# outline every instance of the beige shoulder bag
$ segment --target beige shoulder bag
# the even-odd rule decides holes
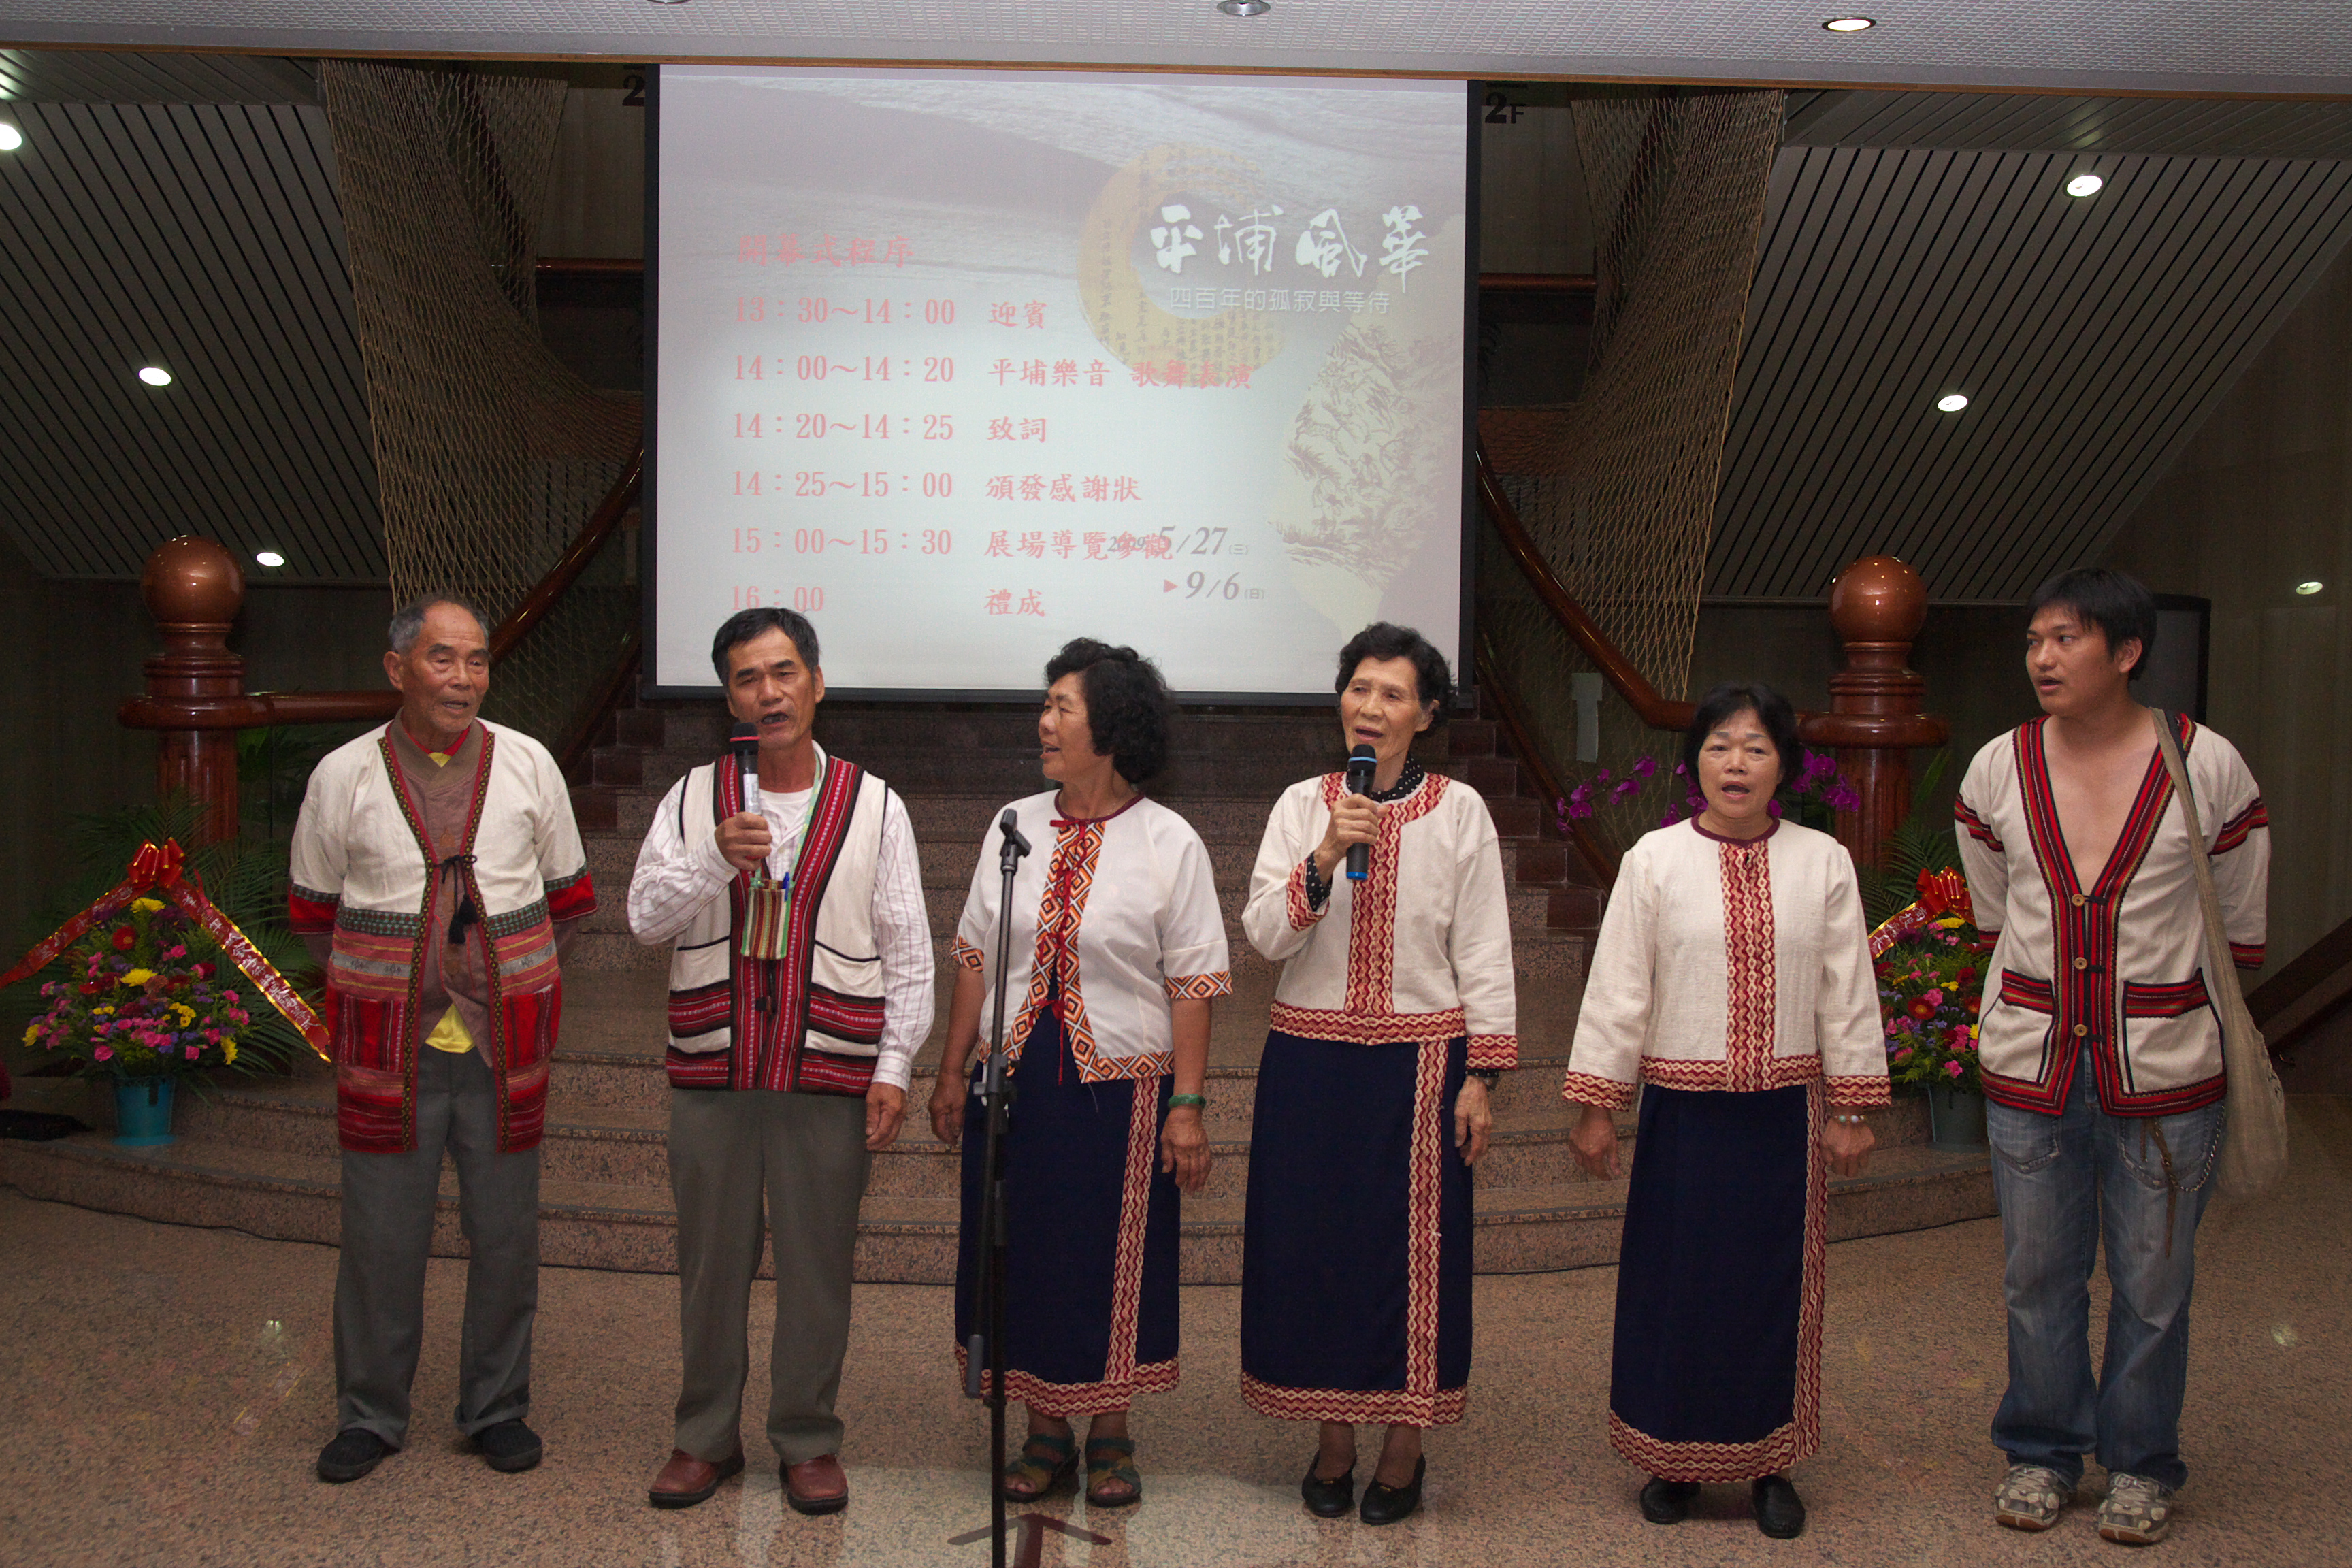
[[[2170,714],[2153,709],[2159,746],[2196,852],[2192,858],[2202,908],[2208,989],[2222,1026],[2227,1101],[2224,1139],[2216,1178],[2221,1195],[2242,1199],[2258,1195],[2277,1183],[2287,1163],[2287,1134],[2284,1090],[2271,1064],[2267,1047],[2246,1005],[2214,885],[2205,837]]]

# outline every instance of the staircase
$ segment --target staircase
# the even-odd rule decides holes
[[[730,722],[717,703],[653,703],[616,710],[572,793],[601,906],[566,955],[564,1016],[543,1143],[541,1254],[547,1263],[663,1272],[674,1270],[674,1218],[667,1176],[663,1006],[667,950],[642,948],[626,932],[625,898],[639,840],[661,795],[686,769],[718,753]],[[1422,738],[1423,764],[1465,781],[1486,798],[1501,837],[1517,960],[1522,1067],[1497,1086],[1494,1146],[1476,1170],[1475,1267],[1482,1272],[1538,1271],[1614,1261],[1626,1184],[1584,1177],[1566,1142],[1570,1113],[1559,1096],[1588,952],[1604,898],[1551,822],[1550,803],[1532,797],[1495,721],[1462,717]],[[1003,802],[1039,790],[1033,710],[967,705],[826,703],[817,720],[821,742],[887,779],[906,799],[919,846],[940,984],[940,1020],[918,1060],[905,1132],[876,1161],[861,1219],[859,1280],[937,1283],[953,1279],[959,1157],[930,1137],[926,1114],[951,981],[946,952],[987,826]],[[102,1129],[47,1145],[0,1141],[0,1178],[32,1195],[173,1222],[232,1226],[268,1237],[333,1243],[338,1237],[339,1173],[330,1076],[310,1062],[287,1079],[222,1079],[212,1097],[183,1096],[179,1142],[156,1151],[121,1150],[110,1142],[110,1102],[69,1081],[18,1080],[17,1108],[68,1110]],[[1276,971],[1244,939],[1237,921],[1265,815],[1281,789],[1339,754],[1330,710],[1192,710],[1153,794],[1189,819],[1206,842],[1227,921],[1235,992],[1215,1008],[1206,1118],[1216,1161],[1206,1191],[1184,1202],[1183,1279],[1199,1284],[1238,1281],[1255,1078]],[[1880,1143],[1869,1176],[1832,1181],[1831,1220],[1834,1238],[1924,1227],[1993,1213],[1987,1158],[1928,1149],[1923,1103],[1908,1100],[1874,1117]],[[461,1256],[453,1174],[446,1174],[435,1252]],[[1631,1152],[1631,1116],[1618,1129]]]

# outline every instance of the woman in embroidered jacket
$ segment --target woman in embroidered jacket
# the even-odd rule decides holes
[[[1593,955],[1563,1093],[1585,1107],[1571,1136],[1578,1161],[1596,1178],[1612,1177],[1617,1138],[1612,1114],[1642,1103],[1622,1239],[1609,1428],[1618,1452],[1651,1475],[1640,1505],[1654,1523],[1679,1521],[1702,1482],[1752,1481],[1757,1521],[1767,1535],[1793,1536],[1803,1529],[1803,1506],[1782,1471],[1817,1449],[1827,1173],[1858,1174],[1874,1139],[1862,1111],[1890,1103],[1879,1010],[1853,861],[1836,839],[1778,817],[1773,795],[1805,761],[1790,705],[1767,686],[1719,686],[1702,701],[1684,745],[1684,763],[1706,799],[1697,816],[1647,834],[1624,856]]]
[[[1045,668],[1049,689],[1038,727],[1044,773],[1059,787],[1012,803],[1022,833],[1037,850],[1019,864],[1011,914],[1007,1071],[1018,1105],[1002,1149],[1010,1226],[1006,1252],[1006,1390],[1027,1405],[1028,1438],[999,1483],[1015,1501],[1038,1497],[1076,1463],[1071,1416],[1092,1416],[1086,1451],[1087,1500],[1097,1507],[1126,1506],[1141,1496],[1126,1414],[1135,1394],[1172,1389],[1178,1381],[1179,1192],[1198,1193],[1209,1175],[1210,1148],[1201,1121],[1213,999],[1231,991],[1226,938],[1204,845],[1183,818],[1136,791],[1164,765],[1171,701],[1155,667],[1131,650],[1082,638],[1068,643]],[[960,967],[930,1116],[939,1138],[964,1148],[955,1333],[960,1366],[974,1320],[985,1122],[974,1052],[989,1004],[1003,889],[994,823],[993,812],[953,946]]]
[[[1423,772],[1408,752],[1452,695],[1446,659],[1417,632],[1382,623],[1367,627],[1340,650],[1336,683],[1343,742],[1373,749],[1371,793],[1354,795],[1337,772],[1293,784],[1276,805],[1261,842],[1243,923],[1253,946],[1282,967],[1257,1082],[1244,1234],[1242,1364],[1244,1397],[1265,1415],[1321,1423],[1318,1453],[1301,1485],[1309,1510],[1334,1518],[1354,1507],[1355,1423],[1383,1423],[1388,1432],[1360,1514],[1370,1525],[1402,1520],[1418,1506],[1423,1472],[1421,1429],[1462,1418],[1471,1353],[1471,1168],[1489,1139],[1488,1087],[1517,1060],[1512,952],[1497,837],[1480,796],[1460,782]],[[1369,847],[1368,876],[1353,881],[1341,869],[1349,847]]]

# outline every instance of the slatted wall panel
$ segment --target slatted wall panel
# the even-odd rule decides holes
[[[2352,158],[2352,103],[2199,99],[2142,99],[2063,95],[1834,91],[1809,94],[1807,102],[1791,108],[1786,144],[2334,159]]]
[[[2094,557],[2210,405],[2352,234],[2352,164],[2315,160],[2128,156],[1813,147],[1784,149],[1778,159],[1728,433],[1706,593],[1727,598],[1817,597],[1846,562],[1876,552],[1909,560],[1940,601],[2006,601],[2024,597],[2049,573]],[[2108,180],[2090,200],[2067,198],[2063,180],[2088,165]],[[1958,416],[1937,413],[1937,397],[1957,390],[1972,400]]]
[[[14,102],[26,143],[0,163],[0,521],[45,574],[74,578],[134,578],[153,545],[181,531],[215,536],[247,560],[266,546],[286,554],[285,580],[383,580],[385,571],[356,330],[324,110],[290,105]],[[151,390],[134,376],[148,363],[172,371],[173,385]]]
[[[68,102],[313,103],[319,100],[315,78],[310,62],[262,56],[175,53],[141,54],[84,51],[0,49],[0,100]]]

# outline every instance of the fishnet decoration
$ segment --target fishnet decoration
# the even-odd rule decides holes
[[[1582,100],[1572,105],[1592,209],[1601,225],[1591,365],[1580,401],[1559,408],[1485,420],[1488,453],[1519,516],[1557,575],[1618,647],[1664,696],[1685,694],[1740,336],[1783,108],[1781,92],[1676,91],[1654,97]],[[1480,622],[1491,651],[1514,686],[1559,778],[1582,778],[1594,766],[1577,763],[1571,675],[1594,668],[1564,635],[1487,530],[1482,530]],[[1679,740],[1647,731],[1613,693],[1602,700],[1601,763],[1617,773],[1644,752],[1670,764]],[[1601,813],[1588,826],[1620,847],[1657,822],[1667,794],[1654,784],[1633,803]]]
[[[393,594],[397,603],[428,591],[456,592],[476,602],[494,626],[524,600],[610,492],[640,444],[639,400],[598,394],[557,360],[539,340],[535,298],[536,234],[566,89],[562,80],[331,59],[320,69],[350,251]],[[573,590],[500,664],[485,710],[556,746],[568,740],[581,705],[600,688],[637,623],[633,529],[619,531]]]

